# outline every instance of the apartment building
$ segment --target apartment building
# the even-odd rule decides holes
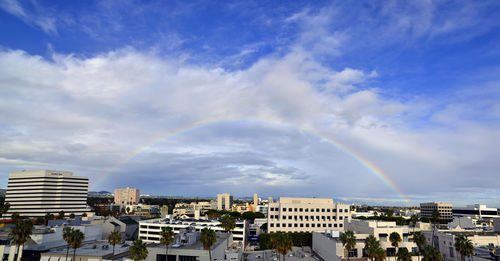
[[[317,198],[301,198],[281,197],[276,203],[269,203],[267,219],[268,219],[268,232],[311,232],[313,231],[322,232],[326,230],[338,230],[343,231],[344,221],[351,221],[351,215],[349,205],[334,202],[333,199]]]
[[[181,220],[159,219],[151,219],[149,220],[144,220],[139,222],[139,238],[148,243],[159,243],[160,237],[159,233],[163,227],[171,227],[176,235],[183,229],[194,229],[199,232],[204,228],[209,228],[215,231],[224,231],[219,221],[215,220],[197,220],[189,219]],[[236,228],[231,231],[233,238],[233,242],[244,246],[246,240],[247,222],[242,220],[236,220]]]
[[[428,203],[422,203],[420,204],[421,212],[421,217],[432,218],[432,215],[435,209],[437,209],[442,220],[452,220],[453,218],[453,214],[452,212],[453,206],[451,203],[435,202],[430,202]]]
[[[72,172],[65,171],[45,170],[38,170],[36,171],[22,171],[10,173],[8,183],[5,199],[11,206],[6,215],[9,216],[16,212],[25,217],[42,217],[49,213],[56,215],[59,211],[64,211],[66,215],[74,214],[79,215],[92,211],[87,207],[88,177],[73,176]]]
[[[233,200],[233,195],[229,193],[225,193],[221,194],[218,194],[217,197],[217,210],[225,210],[230,211],[232,210]]]
[[[134,205],[139,204],[140,200],[140,191],[139,189],[135,189],[128,187],[127,187],[123,189],[115,189],[114,200],[115,204],[122,205]]]

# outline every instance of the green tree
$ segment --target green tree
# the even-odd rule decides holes
[[[288,233],[280,232],[276,232],[278,233],[273,233],[271,236],[271,244],[273,247],[278,253],[279,254],[283,256],[283,261],[285,261],[285,257],[288,252],[292,250],[293,244],[293,243],[292,239]]]
[[[72,212],[69,216],[70,219],[75,219],[75,214],[73,213]]]
[[[389,241],[390,241],[392,246],[395,247],[395,256],[397,256],[399,244],[402,240],[401,236],[396,232],[392,232],[389,236]]]
[[[209,219],[214,220],[218,220],[221,216],[220,212],[216,210],[212,209],[211,209],[206,212],[206,215],[207,213]]]
[[[121,235],[119,231],[112,231],[108,237],[108,243],[113,246],[113,259],[114,261],[115,253],[115,245],[121,243],[122,237],[121,239]]]
[[[349,261],[349,252],[356,247],[356,238],[353,232],[354,231],[347,231],[342,234],[341,239],[342,244],[347,251],[347,257],[348,261]]]
[[[201,234],[200,239],[203,245],[204,249],[209,251],[209,259],[212,260],[211,255],[211,247],[215,244],[216,240],[216,232],[208,228],[203,228],[201,232]]]
[[[432,215],[432,217],[433,229],[431,242],[433,247],[435,243],[434,240],[434,235],[437,228],[437,225],[440,219],[440,215],[438,209],[434,209]]]
[[[382,248],[380,247],[376,250],[375,261],[384,261],[386,258],[386,254],[387,254],[385,250]]]
[[[18,212],[14,212],[11,216],[11,218],[13,221],[17,221],[21,219],[21,218]]]
[[[394,213],[393,209],[389,209],[391,208],[387,209],[386,214],[386,216],[390,218],[393,217]]]
[[[227,248],[226,246],[227,250],[229,246],[229,232],[235,228],[236,226],[236,221],[232,216],[228,215],[223,215],[225,216],[222,216],[221,220],[220,220],[222,228],[226,231],[227,238],[226,242],[227,244]]]
[[[70,244],[71,246],[74,250],[73,260],[75,260],[76,256],[76,252],[77,248],[81,247],[83,241],[85,237],[85,236],[80,230],[76,229],[75,229],[71,232],[70,239]]]
[[[83,217],[87,217],[87,213],[84,213],[80,216]]]
[[[412,224],[413,229],[413,233],[415,233],[415,230],[417,223],[419,220],[418,216],[415,214],[411,216],[410,220]]]
[[[19,256],[19,250],[22,245],[23,251],[25,242],[29,239],[32,233],[32,230],[33,226],[32,222],[28,219],[29,220],[21,220],[17,221],[9,234],[9,237],[12,238],[12,242],[17,246],[17,256]],[[21,259],[22,257],[22,251],[21,253]]]
[[[461,256],[461,260],[463,261],[465,260],[465,256],[469,256],[473,255],[474,249],[472,242],[465,236],[463,235],[459,235],[455,238],[455,242],[454,246],[457,252],[459,252]]]
[[[165,245],[166,247],[166,261],[168,261],[168,246],[173,243],[174,239],[174,232],[172,228],[170,227],[162,227],[162,231],[160,233],[160,243]]]
[[[439,252],[438,250],[431,246],[427,245],[423,250],[423,261],[442,261],[442,257]]]
[[[373,235],[369,235],[365,240],[365,250],[371,261],[374,261],[377,255],[377,252],[380,247],[380,243]]]
[[[65,217],[65,212],[62,210],[61,210],[58,215],[57,219],[64,219]]]
[[[69,249],[71,242],[71,238],[73,231],[74,230],[70,227],[65,227],[63,231],[63,238],[67,243],[67,248],[66,259],[64,260],[68,261]]]
[[[403,248],[397,252],[397,260],[400,261],[410,261],[412,260],[412,256],[410,252],[409,252],[407,248]]]
[[[138,240],[135,240],[129,250],[130,252],[130,258],[131,258],[135,261],[143,260],[147,258],[148,254],[147,245],[140,239],[136,239]]]
[[[3,201],[1,206],[0,207],[0,217],[4,216],[2,215],[6,213],[7,213],[10,208],[10,203],[6,202]]]
[[[418,231],[414,233],[413,238],[414,241],[418,248],[418,260],[420,261],[420,257],[422,254],[423,248],[426,244],[426,239],[424,235],[419,231]]]

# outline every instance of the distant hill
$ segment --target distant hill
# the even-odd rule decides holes
[[[88,197],[113,197],[113,194],[111,192],[107,191],[89,191],[88,193]]]

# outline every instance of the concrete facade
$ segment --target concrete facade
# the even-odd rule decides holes
[[[121,189],[115,189],[114,200],[115,204],[122,205],[132,205],[139,204],[140,200],[140,191],[141,190],[128,187],[127,188]]]
[[[431,219],[434,210],[437,209],[442,220],[452,220],[453,218],[453,214],[452,212],[453,206],[451,203],[435,202],[430,202],[428,203],[422,203],[420,204],[421,212],[421,217],[425,217]]]
[[[217,197],[217,210],[225,210],[230,211],[232,210],[233,200],[233,195],[229,193],[225,193],[221,194],[218,194]]]

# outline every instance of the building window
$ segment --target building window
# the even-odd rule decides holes
[[[280,227],[280,223],[278,223],[277,222],[276,227]]]
[[[299,210],[296,208],[294,208],[294,211],[297,212]]]
[[[449,247],[450,257],[453,258],[454,258],[454,248],[453,247]]]
[[[321,212],[325,212],[325,209],[323,208],[322,207]]]
[[[288,211],[291,212],[292,212],[292,208],[289,208]]]
[[[301,222],[300,227],[304,227],[304,224],[302,223]]]
[[[271,222],[270,227],[274,227],[274,223],[272,223]]]
[[[311,224],[311,227],[315,227],[315,224]]]
[[[330,212],[330,209],[328,207],[327,212]]]
[[[305,208],[305,212],[308,212],[308,208]]]
[[[282,211],[285,212],[286,212],[286,208],[283,208]]]
[[[290,223],[289,222],[288,227],[292,227],[292,224]]]
[[[339,209],[339,212],[342,212],[342,209]]]
[[[341,216],[340,215],[339,220],[342,220],[344,218]]]
[[[311,208],[310,212],[314,212],[314,210],[315,209]]]
[[[330,224],[329,222],[328,227],[331,228],[332,226],[331,222]]]
[[[292,220],[292,216],[288,216],[288,219]]]
[[[300,208],[299,211],[302,212],[303,210],[303,208]]]
[[[323,224],[323,227],[326,227],[326,224]]]
[[[309,224],[306,223],[306,227],[309,227]]]
[[[296,223],[295,222],[294,227],[298,227],[298,224]]]
[[[316,212],[320,212],[319,208],[316,208]]]
[[[337,227],[339,225],[335,224],[334,223],[334,227]]]
[[[339,227],[343,227],[343,224],[339,224]]]
[[[282,219],[285,220],[286,220],[286,216],[283,216]]]
[[[345,213],[349,212],[348,211],[348,209],[345,209]]]

